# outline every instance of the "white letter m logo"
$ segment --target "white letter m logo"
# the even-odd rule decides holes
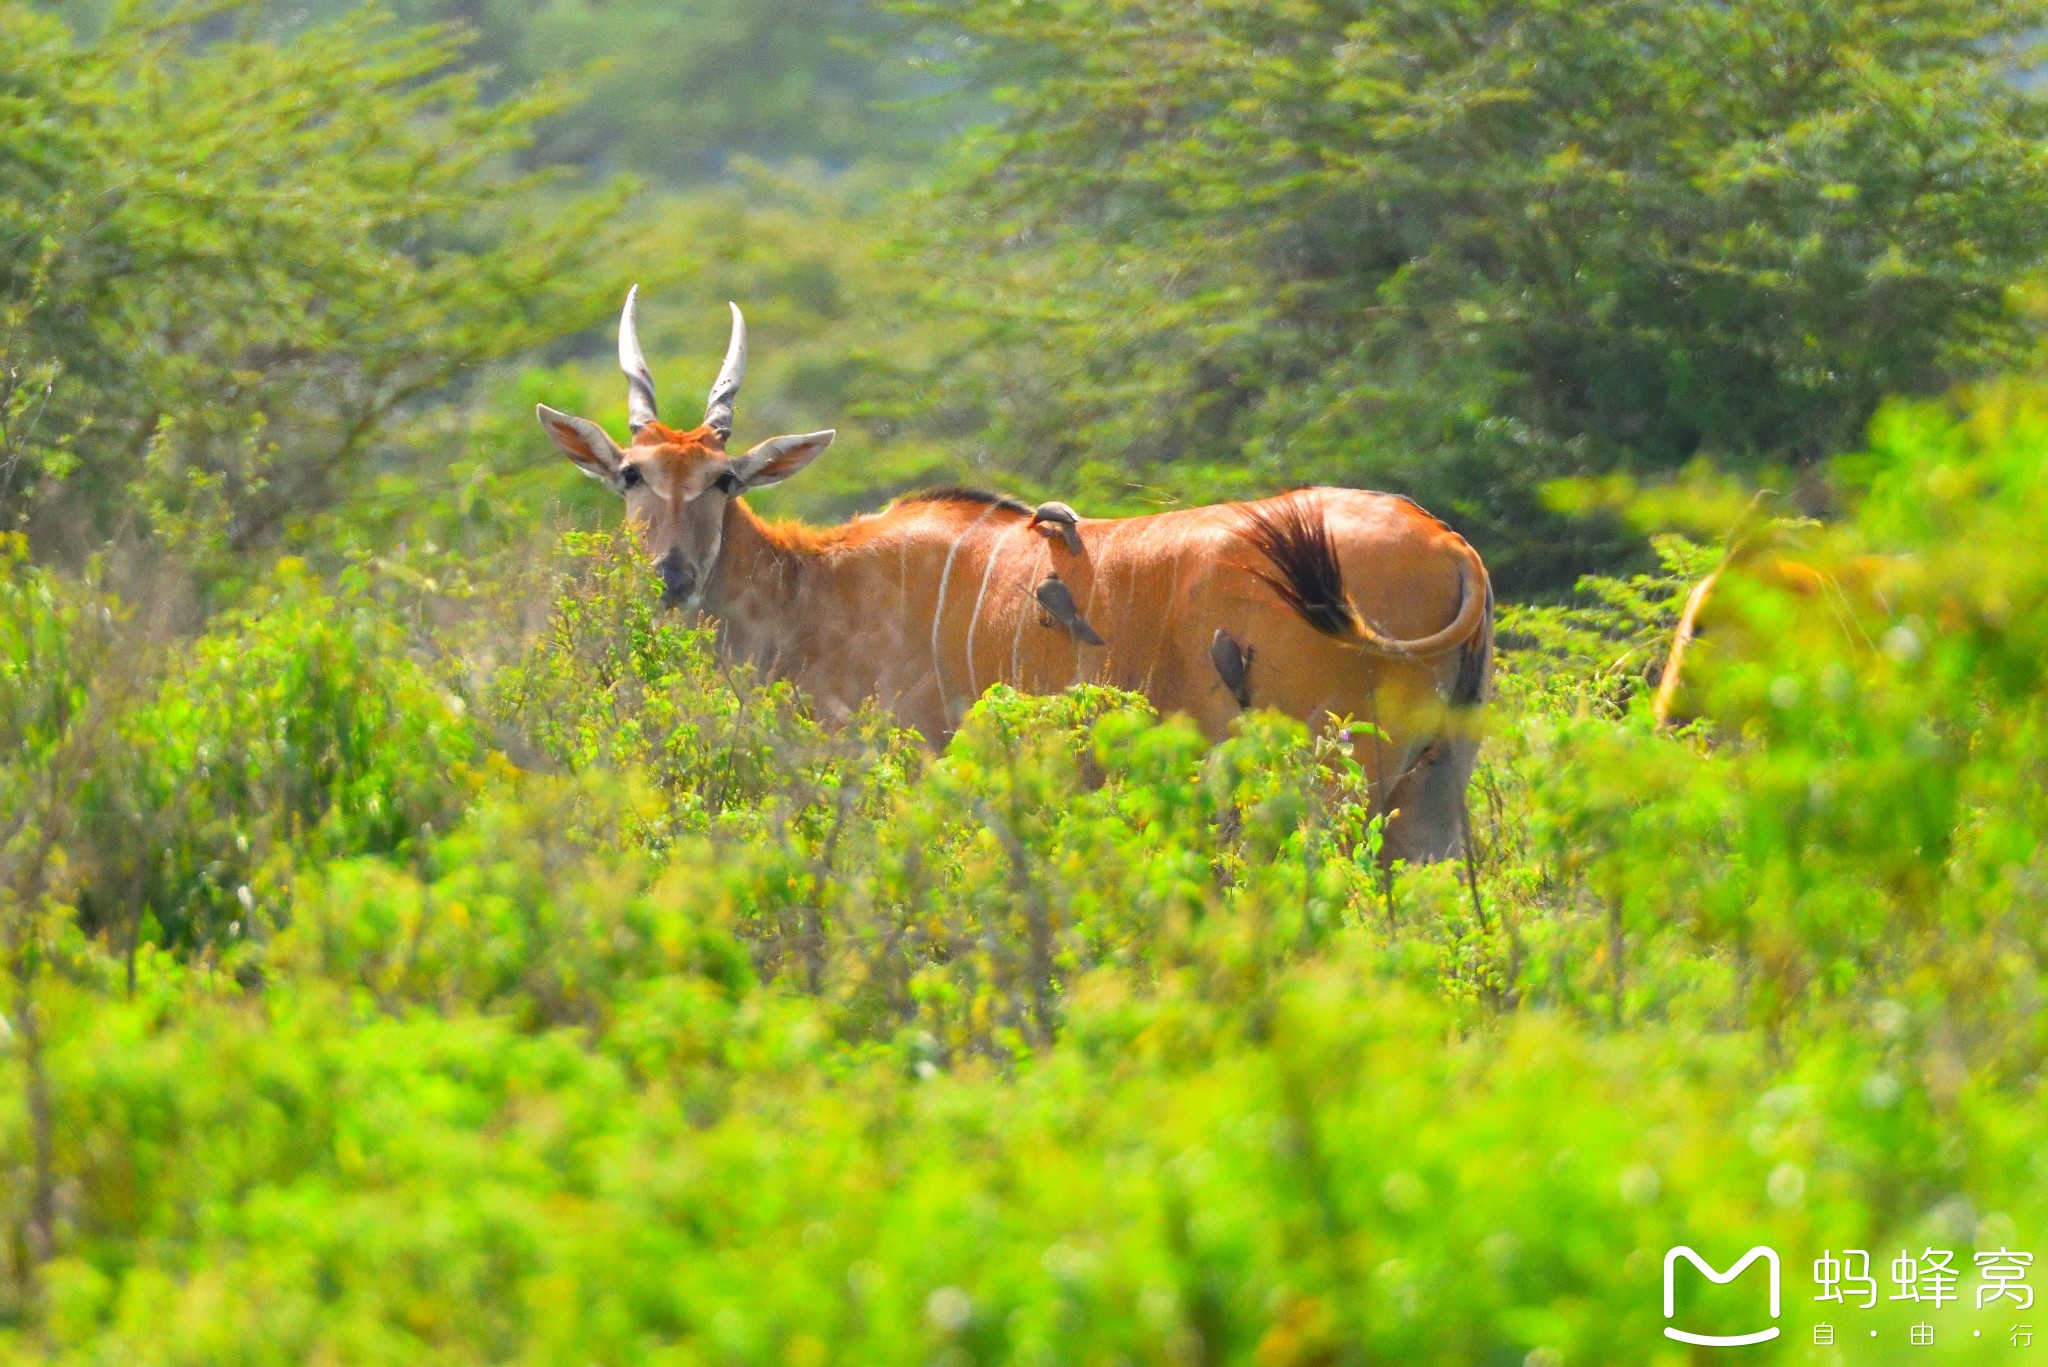
[[[1759,1258],[1767,1262],[1769,1273],[1769,1306],[1771,1319],[1777,1319],[1780,1313],[1780,1265],[1777,1253],[1767,1246],[1754,1246],[1725,1272],[1718,1272],[1688,1246],[1677,1246],[1667,1251],[1663,1266],[1663,1309],[1667,1320],[1675,1315],[1674,1270],[1681,1256],[1716,1285],[1730,1283]],[[1667,1326],[1664,1330],[1665,1337],[1685,1343],[1708,1346],[1737,1346],[1759,1343],[1778,1337],[1780,1330],[1775,1326],[1749,1334],[1720,1336],[1695,1334]]]

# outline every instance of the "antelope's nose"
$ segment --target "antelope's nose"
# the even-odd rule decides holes
[[[686,563],[678,551],[670,551],[657,562],[657,569],[663,584],[662,605],[668,608],[680,607],[692,598],[697,584],[697,571]]]

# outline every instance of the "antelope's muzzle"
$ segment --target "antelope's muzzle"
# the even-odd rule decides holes
[[[686,563],[680,552],[671,550],[657,562],[657,569],[663,585],[662,606],[666,608],[681,607],[693,601],[699,577],[695,568]]]

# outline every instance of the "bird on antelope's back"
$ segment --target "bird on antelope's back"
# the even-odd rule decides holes
[[[761,520],[743,495],[797,474],[832,443],[832,430],[767,439],[736,455],[728,449],[746,356],[745,320],[734,305],[731,340],[699,426],[683,431],[660,423],[653,381],[637,341],[634,292],[622,312],[618,353],[629,384],[630,444],[620,447],[596,424],[541,406],[536,413],[550,438],[580,470],[618,492],[644,543],[667,606],[706,612],[719,622],[722,649],[802,686],[826,719],[843,718],[874,697],[935,744],[945,741],[980,691],[997,682],[1034,694],[1092,681],[1140,692],[1163,712],[1183,712],[1220,739],[1251,696],[1216,647],[1222,631],[1246,672],[1257,659],[1257,704],[1307,721],[1355,718],[1352,747],[1371,780],[1375,810],[1391,812],[1386,847],[1394,857],[1439,858],[1460,848],[1464,792],[1479,742],[1473,716],[1490,687],[1492,588],[1481,560],[1455,532],[1405,497],[1318,487],[1267,499],[1116,519],[1085,519],[1063,504],[1028,505],[1007,497],[956,487],[913,496],[833,528]]]
[[[1071,554],[1081,554],[1083,547],[1078,531],[1079,517],[1073,508],[1064,502],[1049,501],[1039,505],[1034,511],[1029,526],[1050,538],[1056,536]]]
[[[1086,645],[1099,646],[1106,644],[1105,640],[1082,616],[1069,590],[1054,572],[1049,575],[1034,591],[1034,596],[1048,614],[1048,624],[1058,626]]]

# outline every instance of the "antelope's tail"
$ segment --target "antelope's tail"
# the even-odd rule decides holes
[[[1320,633],[1368,652],[1394,658],[1421,660],[1464,646],[1469,659],[1461,663],[1461,677],[1468,669],[1480,672],[1479,689],[1491,651],[1493,596],[1489,580],[1476,554],[1460,540],[1460,606],[1452,621],[1437,632],[1417,638],[1393,638],[1363,618],[1348,595],[1328,523],[1315,500],[1299,492],[1265,503],[1241,507],[1242,532],[1271,568],[1252,570],[1289,608]]]

